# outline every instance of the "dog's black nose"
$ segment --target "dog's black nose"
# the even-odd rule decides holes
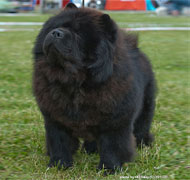
[[[60,37],[60,39],[64,37],[64,32],[63,31],[59,29],[56,29],[52,31],[52,33],[53,37],[54,37],[59,39]]]

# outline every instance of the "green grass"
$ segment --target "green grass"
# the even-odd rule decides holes
[[[4,16],[0,17],[0,21],[3,22],[43,22],[48,19],[51,15],[47,14],[46,15],[42,15],[30,16]]]
[[[139,46],[150,58],[156,75],[158,86],[157,105],[152,130],[156,136],[155,142],[152,148],[146,148],[138,150],[138,154],[134,162],[125,164],[122,171],[104,178],[103,172],[96,172],[95,168],[99,160],[99,155],[93,155],[89,156],[78,151],[74,158],[75,162],[73,167],[65,171],[57,171],[56,168],[47,169],[48,158],[45,154],[45,142],[43,120],[32,95],[31,87],[32,69],[32,58],[31,51],[38,31],[33,32],[0,32],[0,179],[6,179],[25,180],[32,179],[43,180],[66,179],[110,179],[120,179],[120,176],[167,176],[167,179],[189,179],[190,175],[189,150],[189,135],[190,131],[189,114],[189,70],[190,48],[190,32],[186,31],[148,32],[140,32]],[[173,23],[178,24],[183,23],[187,23],[187,17],[181,17],[177,18],[171,17],[163,18],[152,15],[140,14],[114,13],[110,15],[120,23],[125,22],[158,23],[162,24]],[[0,21],[42,21],[47,19],[48,15],[36,17],[6,17],[0,18]]]

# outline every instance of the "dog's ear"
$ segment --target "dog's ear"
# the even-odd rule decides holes
[[[101,41],[98,47],[97,48],[95,56],[95,63],[94,63],[87,67],[89,71],[91,76],[91,81],[95,83],[100,83],[104,82],[112,75],[113,69],[113,51],[112,47],[109,43],[105,41]]]
[[[108,14],[102,14],[104,15],[100,16],[100,22],[103,28],[103,29],[106,33],[106,36],[107,34],[109,40],[113,43],[116,41],[117,35],[117,28],[118,30],[117,26],[113,21]]]
[[[112,75],[113,71],[113,47],[114,47],[112,43],[115,43],[117,36],[117,26],[110,17],[109,15],[105,14],[104,14],[100,16],[99,22],[105,35],[107,40],[105,40],[101,39],[99,44],[98,45],[96,51],[95,49],[94,59],[95,59],[94,63],[87,67],[90,73],[91,78],[91,82],[100,83],[104,82]]]
[[[77,6],[76,5],[72,3],[69,3],[65,6],[65,10],[70,9],[77,9]]]

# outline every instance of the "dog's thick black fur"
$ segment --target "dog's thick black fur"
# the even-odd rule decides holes
[[[36,42],[34,49],[34,63],[33,86],[34,94],[45,121],[47,150],[50,157],[49,166],[68,167],[72,165],[73,161],[72,156],[79,147],[79,138],[84,138],[83,148],[89,153],[98,152],[100,155],[99,169],[103,168],[113,170],[122,166],[123,162],[128,162],[132,160],[135,153],[135,144],[139,145],[143,144],[148,145],[153,141],[153,137],[150,132],[150,128],[154,112],[155,104],[155,81],[151,66],[146,56],[138,49],[137,36],[132,34],[126,33],[119,29],[112,19],[107,15],[95,10],[84,8],[77,8],[72,4],[68,4],[66,8],[59,14],[51,18],[46,22],[38,36]]]

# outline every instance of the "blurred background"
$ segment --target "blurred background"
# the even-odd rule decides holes
[[[186,15],[190,15],[190,0],[85,0],[84,2],[84,6],[98,9],[103,10],[124,10],[145,11],[154,11],[159,15],[166,15],[168,14],[177,15],[181,14]],[[0,12],[18,13],[21,12],[43,12],[41,13],[56,11],[62,9],[69,2],[73,2],[79,7],[83,6],[82,5],[82,0],[1,0],[0,3]]]

